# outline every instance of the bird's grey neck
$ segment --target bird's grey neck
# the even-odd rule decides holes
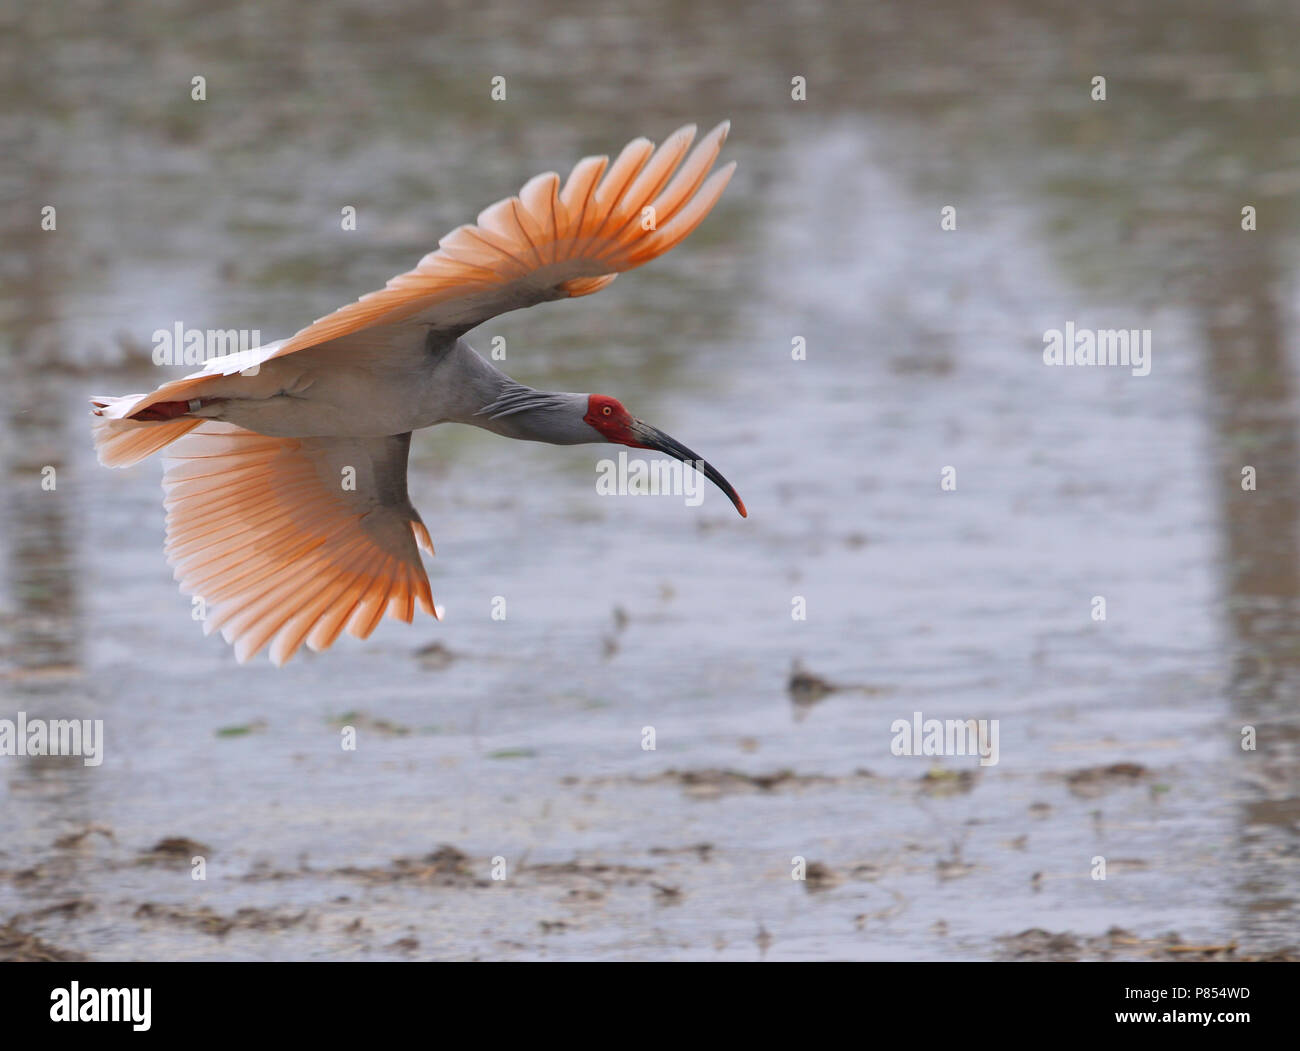
[[[467,395],[452,418],[514,439],[538,441],[553,444],[580,444],[603,441],[602,436],[582,420],[587,410],[588,395],[580,393],[554,392],[538,390],[517,382],[499,370],[461,340],[456,351],[467,350],[469,355],[460,355],[459,381]]]
[[[587,394],[542,391],[508,380],[495,398],[480,409],[475,419],[478,426],[515,439],[530,440],[562,445],[590,443],[602,440],[597,432],[582,420],[586,412]]]

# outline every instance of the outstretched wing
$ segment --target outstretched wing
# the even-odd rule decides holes
[[[271,642],[271,661],[283,665],[305,641],[314,650],[328,649],[345,627],[360,638],[368,637],[386,613],[410,623],[417,600],[424,611],[437,616],[416,541],[432,553],[428,533],[407,496],[406,475],[410,433],[384,438],[270,438],[225,423],[206,421],[173,444],[164,462],[167,518],[167,555],[184,594],[200,596],[205,602],[205,634],[220,629],[242,662]]]
[[[643,137],[630,142],[611,166],[606,157],[586,157],[575,166],[562,188],[554,171],[534,177],[519,193],[480,212],[476,225],[460,226],[440,240],[438,249],[424,257],[414,269],[391,279],[385,287],[308,325],[273,351],[274,358],[370,327],[406,321],[462,332],[496,315],[549,300],[586,295],[605,287],[618,275],[666,253],[694,230],[716,203],[735,169],[734,161],[709,176],[730,127],[726,121],[708,133],[682,165],[696,132],[694,124],[678,129],[657,149]]]
[[[695,229],[717,202],[735,169],[734,161],[710,174],[730,127],[725,121],[704,137],[686,157],[697,130],[693,124],[676,130],[658,149],[643,137],[630,142],[611,166],[606,157],[588,157],[577,163],[562,188],[555,172],[536,176],[515,196],[498,202],[480,213],[476,224],[453,229],[413,270],[395,276],[382,288],[316,321],[286,340],[212,359],[197,373],[165,384],[151,393],[99,404],[95,413],[109,420],[124,420],[156,403],[201,397],[205,384],[216,377],[255,370],[274,358],[343,338],[381,348],[423,344],[418,326],[428,326],[456,336],[499,314],[550,300],[588,295],[610,284],[619,273],[635,268],[667,252]],[[165,443],[163,431],[139,440],[106,423],[101,438],[134,444],[130,453],[140,455]]]

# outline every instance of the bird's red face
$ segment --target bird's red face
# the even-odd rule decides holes
[[[599,394],[590,394],[588,401],[588,410],[584,418],[585,422],[596,430],[610,442],[640,448],[644,447],[636,439],[631,428],[636,421],[620,402],[615,398]]]
[[[732,486],[709,463],[665,433],[633,417],[616,398],[592,393],[588,398],[588,410],[583,420],[609,442],[636,448],[660,451],[694,467],[726,494],[742,517],[747,517],[747,511],[743,502]]]

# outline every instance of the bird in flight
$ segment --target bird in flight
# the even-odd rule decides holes
[[[534,177],[518,193],[480,212],[476,224],[457,227],[412,269],[286,339],[212,359],[198,373],[163,384],[150,394],[92,398],[94,443],[102,465],[124,468],[165,447],[166,554],[183,593],[203,598],[205,634],[220,629],[242,663],[270,644],[270,660],[281,666],[303,645],[324,651],[346,630],[367,638],[386,614],[411,623],[416,605],[438,617],[419,549],[434,553],[428,531],[408,497],[406,475],[411,431],[445,422],[470,424],[511,438],[557,444],[612,443],[664,453],[700,470],[746,515],[740,496],[712,466],[662,431],[633,417],[613,396],[540,391],[514,381],[477,353],[462,336],[493,316],[539,303],[588,295],[671,249],[693,231],[717,202],[735,167],[734,161],[711,173],[730,125],[723,123],[706,135],[688,155],[696,127],[679,128],[658,148],[642,137],[629,143],[611,165],[605,156],[582,159],[563,184],[553,171]]]

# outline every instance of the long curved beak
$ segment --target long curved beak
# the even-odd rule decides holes
[[[742,517],[747,517],[747,511],[743,502],[734,489],[716,469],[701,457],[662,431],[638,419],[633,419],[630,430],[641,447],[662,452],[698,470],[728,497]]]

